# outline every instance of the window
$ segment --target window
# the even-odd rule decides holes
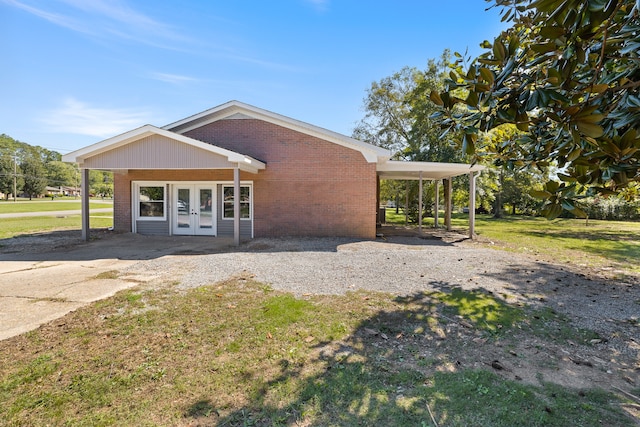
[[[223,208],[222,210],[224,219],[234,219],[234,186],[222,186],[223,198]],[[240,186],[240,219],[251,219],[251,209],[250,186]]]
[[[138,192],[138,218],[143,219],[163,219],[165,216],[165,186],[140,185]]]

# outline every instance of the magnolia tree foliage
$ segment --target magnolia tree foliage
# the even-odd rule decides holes
[[[631,184],[640,180],[640,0],[487,0],[491,7],[501,7],[503,20],[513,24],[492,42],[482,42],[486,52],[474,60],[460,57],[450,73],[443,91],[431,91],[430,99],[442,108],[434,116],[447,128],[463,132],[462,147],[467,154],[479,156],[483,133],[504,124],[513,124],[522,132],[518,138],[497,146],[492,154],[506,163],[522,168],[531,166],[543,169],[554,163],[558,168],[560,181],[550,181],[536,195],[547,200],[543,213],[553,218],[566,209],[578,215],[584,214],[574,202],[580,196],[618,194]]]

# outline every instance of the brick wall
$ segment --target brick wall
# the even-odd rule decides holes
[[[376,177],[375,164],[367,163],[361,153],[336,144],[255,119],[222,120],[190,131],[184,135],[253,157],[267,163],[266,169],[257,174],[241,173],[241,179],[254,181],[254,232],[256,237],[285,236],[350,236],[368,238],[375,238],[376,208]],[[131,171],[125,174],[116,175],[114,184],[119,195],[128,195],[116,198],[114,208],[115,213],[114,224],[117,229],[131,230],[130,191],[132,180],[200,181],[233,179],[233,171],[188,171],[166,170],[162,171]]]

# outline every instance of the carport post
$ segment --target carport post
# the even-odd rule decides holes
[[[476,185],[476,180],[480,173],[479,171],[477,175],[470,171],[469,176],[469,234],[469,238],[473,239],[475,235],[475,207]]]
[[[423,173],[421,170],[419,173],[419,202],[418,215],[419,231],[421,234],[422,230],[422,223],[423,201]]]
[[[89,169],[81,169],[81,184],[82,196],[81,200],[82,232],[82,239],[86,241],[90,239],[89,209]]]
[[[446,206],[445,213],[445,222],[447,231],[451,231],[451,227],[452,205],[452,178],[450,177],[446,179],[446,198],[445,202]]]
[[[434,182],[435,190],[434,188],[435,194],[435,198],[434,202],[435,202],[434,223],[434,228],[438,228],[439,218],[439,180],[435,180]]]
[[[234,244],[239,247],[240,244],[240,175],[239,164],[234,169]]]

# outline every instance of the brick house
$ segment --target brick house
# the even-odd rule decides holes
[[[85,185],[90,169],[114,171],[114,229],[144,234],[231,236],[237,241],[255,237],[294,236],[344,236],[375,238],[379,179],[390,178],[438,180],[481,170],[480,166],[415,162],[391,162],[389,151],[334,132],[236,101],[230,102],[160,128],[146,125],[63,156],[63,161],[79,163]],[[83,237],[88,238],[88,199],[83,199]]]

